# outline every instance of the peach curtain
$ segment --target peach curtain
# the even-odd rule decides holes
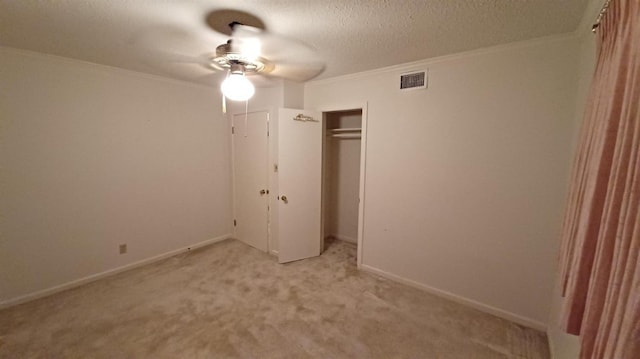
[[[567,332],[581,335],[581,358],[640,358],[640,91],[640,0],[612,0],[597,32],[598,46],[596,68],[586,111],[579,145],[575,160],[569,198],[563,227],[560,266],[564,298],[562,321]]]

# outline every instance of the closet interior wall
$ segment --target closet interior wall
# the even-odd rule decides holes
[[[331,237],[342,240],[357,243],[358,227],[358,213],[359,198],[361,141],[360,137],[362,122],[362,109],[325,113],[326,133],[324,160],[324,238]]]

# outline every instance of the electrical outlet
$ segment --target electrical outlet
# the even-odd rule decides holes
[[[122,254],[128,253],[127,252],[127,244],[120,244],[119,247],[119,253]]]

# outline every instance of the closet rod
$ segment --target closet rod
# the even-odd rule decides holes
[[[362,135],[358,134],[351,134],[345,133],[343,134],[333,134],[329,136],[335,138],[348,139],[360,139]]]
[[[333,129],[329,129],[330,132],[335,133],[354,132],[361,132],[361,128],[335,128]]]
[[[600,11],[592,27],[592,31],[594,34],[599,26],[600,26],[602,19],[606,13],[609,7],[610,3],[611,0],[606,0],[602,6]]]

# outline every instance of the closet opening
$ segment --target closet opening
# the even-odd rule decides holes
[[[323,112],[324,122],[322,201],[322,215],[323,243],[321,247],[323,251],[337,250],[343,252],[345,259],[353,262],[360,266],[361,260],[362,232],[362,222],[361,218],[363,211],[361,200],[363,186],[364,164],[362,157],[364,150],[362,137],[363,119],[363,109],[358,109]]]

